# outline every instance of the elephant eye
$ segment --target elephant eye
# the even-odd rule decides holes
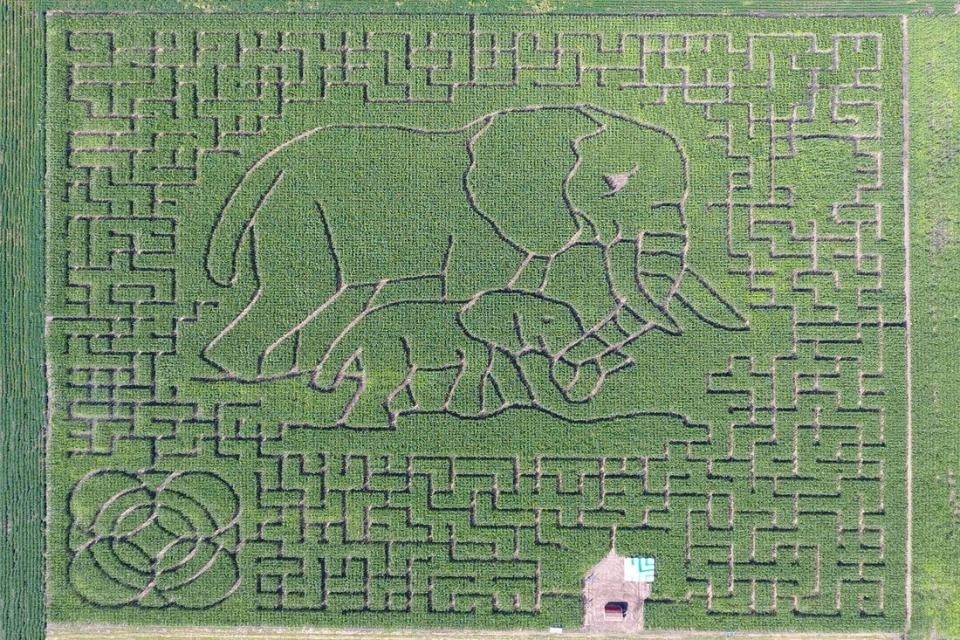
[[[551,324],[553,321],[553,317],[549,316],[543,316],[541,322],[542,320],[542,324],[547,325]]]
[[[603,179],[609,189],[607,193],[603,194],[602,197],[608,197],[613,195],[622,190],[628,183],[631,177],[635,175],[639,169],[639,165],[635,164],[633,168],[628,171],[620,173],[604,175]]]

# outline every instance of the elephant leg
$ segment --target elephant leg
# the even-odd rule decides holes
[[[446,408],[454,414],[473,417],[486,415],[490,410],[499,406],[497,398],[488,384],[492,368],[494,352],[492,346],[475,343],[467,343],[459,351],[459,370],[451,388]],[[488,394],[493,394],[488,399]]]
[[[449,300],[469,300],[481,292],[505,287],[518,275],[525,260],[532,260],[528,253],[512,247],[495,235],[485,223],[478,225],[476,221],[472,221],[451,238],[444,278],[444,297]]]
[[[410,371],[406,364],[405,352],[399,339],[387,339],[365,349],[358,349],[348,363],[347,376],[356,386],[354,394],[346,406],[339,420],[339,424],[356,429],[380,429],[396,427],[396,413],[391,407],[398,396],[410,382]]]
[[[206,347],[204,355],[231,376],[247,380],[262,378],[264,360],[296,336],[302,329],[335,303],[344,291],[339,279],[339,268],[322,213],[313,201],[292,212],[288,205],[302,199],[302,194],[276,193],[257,213],[252,233],[252,259],[259,287],[247,305]],[[295,181],[291,180],[277,189],[296,190]]]
[[[502,409],[517,406],[528,406],[532,400],[532,392],[521,368],[518,361],[501,350],[493,352],[493,361],[490,373],[486,380],[485,406],[488,411]]]

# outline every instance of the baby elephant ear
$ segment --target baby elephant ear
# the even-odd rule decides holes
[[[520,294],[500,291],[486,293],[460,311],[458,315],[459,321],[465,333],[472,339],[499,347],[509,352],[516,353],[522,351],[519,310],[519,303],[522,298]]]
[[[575,167],[578,159],[574,143],[581,138],[596,132],[600,125],[580,108],[536,108],[498,113],[480,133],[471,138],[472,165],[468,177],[468,188],[474,205],[509,241],[525,251],[549,255],[561,249],[578,229],[580,222],[565,197],[564,190],[567,178]]]

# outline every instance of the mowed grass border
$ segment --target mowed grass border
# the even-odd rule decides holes
[[[613,640],[627,638],[634,640],[728,640],[732,637],[742,640],[895,640],[901,636],[896,633],[827,633],[672,631],[654,631],[625,634],[590,633],[566,630],[561,635],[546,631],[515,631],[395,630],[387,631],[367,629],[347,630],[308,629],[296,630],[266,627],[243,627],[232,629],[151,627],[51,625],[46,636],[52,640],[89,640],[96,637],[105,640],[223,640],[238,638],[246,640],[504,640],[538,640],[552,638],[561,638],[571,640]]]
[[[0,0],[3,40],[0,82],[3,110],[0,126],[0,277],[4,294],[0,300],[0,321],[7,333],[0,342],[0,541],[0,639],[43,637],[44,633],[43,566],[43,455],[45,400],[43,333],[43,114],[44,15],[47,10],[118,11],[148,8],[155,12],[232,11],[378,11],[402,13],[414,11],[635,12],[676,13],[921,14],[909,19],[911,136],[913,266],[911,270],[914,298],[913,337],[914,401],[915,459],[924,461],[915,471],[920,491],[914,491],[914,521],[918,523],[914,545],[914,622],[910,638],[960,637],[960,579],[949,579],[960,558],[955,485],[960,471],[960,428],[950,414],[960,405],[960,367],[950,366],[949,355],[960,346],[960,323],[954,310],[960,306],[960,165],[943,161],[943,140],[960,139],[960,18],[953,18],[955,3],[945,0],[926,2],[879,0],[788,2],[784,0],[714,0],[705,3],[644,0],[410,0],[397,4],[380,0],[324,0],[292,2],[269,0],[155,0],[149,3],[114,0]],[[132,631],[128,628],[51,627],[51,638],[227,637],[221,633],[196,629]],[[415,638],[448,637],[539,637],[544,634],[470,632],[469,636],[438,633],[315,632],[312,636],[291,631],[265,636],[261,631],[234,629],[229,637],[352,637]],[[653,634],[635,637],[731,637],[727,634]],[[736,637],[799,638],[818,636],[740,634]],[[891,636],[849,634],[835,637],[859,638]],[[939,252],[929,249],[945,238]]]
[[[947,17],[921,17],[909,19],[909,175],[910,207],[913,404],[913,621],[908,637],[918,640],[960,638],[960,509],[956,486],[960,475],[960,422],[956,419],[960,401],[960,368],[955,357],[960,349],[960,164],[960,43],[960,15]]]

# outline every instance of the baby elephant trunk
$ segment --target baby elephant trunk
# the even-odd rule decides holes
[[[608,320],[567,345],[552,357],[550,363],[550,377],[552,382],[560,391],[566,401],[573,403],[585,403],[593,399],[602,389],[609,376],[630,365],[634,361],[622,349],[630,341],[630,337],[620,330],[612,320]]]

